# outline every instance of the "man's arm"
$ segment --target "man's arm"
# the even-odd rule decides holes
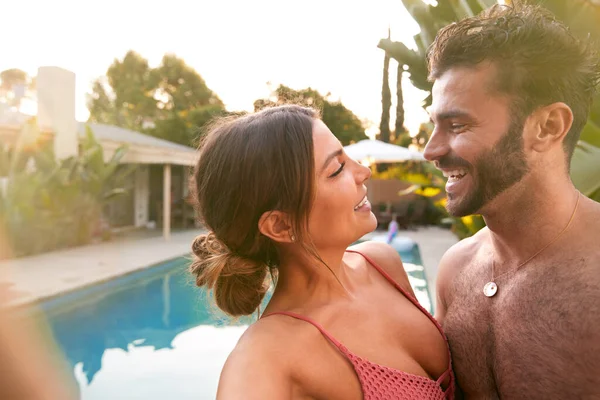
[[[442,325],[446,315],[447,307],[446,294],[448,289],[448,285],[451,278],[453,268],[447,260],[446,254],[441,260],[438,267],[438,275],[436,278],[436,305],[434,318]]]
[[[563,296],[550,306],[552,314],[563,316],[552,329],[556,332],[548,336],[555,340],[554,371],[557,381],[561,387],[554,393],[564,393],[563,397],[580,398],[600,398],[600,259],[596,259],[589,264],[582,267],[580,271],[573,271],[572,274],[581,274],[576,280],[571,276],[565,275],[565,288]]]
[[[455,278],[460,272],[465,265],[466,261],[465,257],[471,253],[473,245],[472,239],[466,239],[451,247],[443,256],[438,266],[438,273],[436,279],[436,299],[435,318],[442,326],[449,304],[449,296],[452,292],[452,286]]]

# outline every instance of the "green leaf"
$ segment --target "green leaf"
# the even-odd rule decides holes
[[[586,142],[580,141],[577,146],[574,153],[571,164],[571,178],[574,184],[584,195],[589,196],[596,191],[600,189],[600,148],[592,145]]]
[[[455,13],[458,17],[460,19],[471,17],[475,15],[473,11],[469,6],[467,2],[463,0],[449,0],[450,3]]]
[[[398,196],[403,196],[411,194],[415,192],[420,189],[420,185],[411,185],[409,187],[398,192]]]
[[[126,190],[122,188],[116,188],[114,189],[113,189],[104,194],[103,198],[106,202],[107,201],[113,198],[127,193],[127,190]]]
[[[597,125],[589,118],[581,133],[580,140],[584,141],[596,147],[600,147],[600,126]]]
[[[85,162],[89,164],[91,168],[97,171],[101,170],[104,166],[104,159],[103,148],[96,139],[90,126],[86,124],[86,137],[84,141],[84,157]]]
[[[127,152],[128,148],[128,146],[127,145],[123,145],[116,149],[111,158],[107,164],[110,165],[118,165]]]

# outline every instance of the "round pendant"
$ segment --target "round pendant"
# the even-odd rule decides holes
[[[497,293],[498,287],[496,283],[492,281],[491,281],[487,283],[486,283],[483,289],[483,291],[484,295],[488,297],[492,297]]]

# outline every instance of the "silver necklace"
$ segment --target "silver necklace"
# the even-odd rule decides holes
[[[495,280],[511,272],[516,271],[525,265],[541,253],[560,238],[567,230],[570,226],[573,220],[579,205],[579,201],[581,197],[581,193],[579,191],[575,207],[568,223],[558,235],[551,241],[526,260],[514,268],[509,270],[502,274],[498,276],[494,277],[495,259],[493,260],[492,267],[492,273],[491,280],[484,285],[483,290],[484,295],[491,298],[497,293],[499,287]]]

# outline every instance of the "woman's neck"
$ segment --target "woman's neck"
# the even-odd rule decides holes
[[[266,311],[271,312],[290,309],[309,308],[313,305],[317,306],[351,298],[355,285],[349,273],[348,266],[343,262],[344,250],[323,251],[319,250],[320,260],[308,254],[290,251],[282,254],[280,265],[278,269],[276,288],[271,301]]]

